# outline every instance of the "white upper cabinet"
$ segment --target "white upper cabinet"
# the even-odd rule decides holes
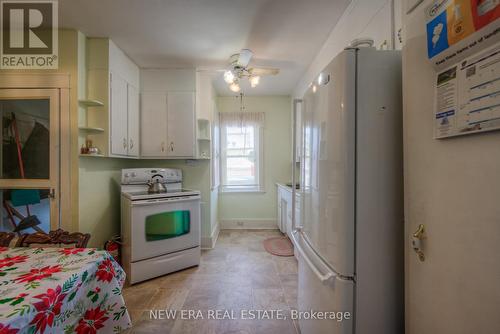
[[[110,78],[110,139],[111,155],[116,156],[139,157],[139,143],[140,145],[139,134],[140,121],[139,94],[138,89],[126,81],[120,76],[111,71]]]
[[[197,140],[196,145],[197,151],[195,156],[199,159],[210,159],[214,157],[214,151],[212,147],[214,140],[213,136],[216,134],[211,131],[217,119],[215,104],[216,98],[216,94],[212,84],[213,78],[211,73],[203,72],[196,72],[196,116],[197,120],[196,135]],[[211,174],[215,177],[215,166],[211,166]],[[213,182],[212,186],[217,183]]]
[[[203,119],[213,121],[213,105],[215,92],[214,91],[212,83],[212,77],[210,73],[204,72],[196,72],[196,115],[198,119]]]
[[[127,82],[118,75],[111,72],[110,77],[110,118],[111,154],[114,155],[128,156],[128,114],[127,101],[128,97],[127,88]]]
[[[170,92],[166,93],[158,92],[143,92],[141,98],[141,156],[149,158],[190,158],[194,157],[195,147],[194,123],[195,115],[194,92]]]
[[[196,93],[196,70],[176,69],[142,69],[141,74],[141,150],[140,156],[146,158],[168,158],[173,159],[196,158]]]
[[[143,92],[141,95],[141,157],[166,157],[167,153],[167,94],[160,92]]]
[[[139,96],[139,92],[137,88],[130,84],[126,87],[128,87],[128,156],[139,157],[140,138],[139,134],[140,124],[140,115]]]
[[[167,120],[168,156],[175,157],[194,157],[195,153],[195,137],[194,133],[195,125],[195,94],[192,92],[169,92],[167,98]]]
[[[140,144],[139,129],[139,67],[108,38],[88,38],[87,43],[87,62],[88,66],[87,85],[87,99],[95,99],[103,102],[102,108],[88,109],[87,114],[87,124],[104,129],[103,133],[92,137],[93,144],[99,148],[104,156],[119,157],[138,157]]]

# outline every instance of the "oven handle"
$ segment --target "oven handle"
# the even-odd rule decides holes
[[[157,204],[173,203],[191,201],[197,200],[201,198],[201,197],[197,195],[198,196],[188,196],[180,198],[170,198],[154,199],[146,200],[132,201],[131,204],[133,206],[158,205]]]

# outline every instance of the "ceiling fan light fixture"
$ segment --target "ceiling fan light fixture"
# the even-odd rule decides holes
[[[227,84],[233,84],[235,80],[235,77],[232,71],[228,70],[224,72],[224,79]]]
[[[239,92],[241,89],[238,83],[234,82],[229,85],[229,89],[234,92]]]
[[[249,79],[250,83],[252,88],[254,88],[259,84],[260,80],[260,76],[251,76]]]

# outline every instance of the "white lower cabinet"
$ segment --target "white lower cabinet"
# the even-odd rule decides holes
[[[278,213],[278,226],[281,232],[287,234],[291,239],[292,229],[292,188],[279,184],[277,189]],[[298,192],[296,192],[296,200],[295,213],[296,225],[300,225],[300,196]]]
[[[286,233],[289,238],[291,238],[292,230],[292,209],[291,204],[287,212],[287,220]]]
[[[287,215],[288,205],[287,201],[280,196],[278,199],[278,203],[279,207],[278,216],[279,228],[282,233],[286,233],[287,219]]]
[[[287,202],[283,197],[282,191],[283,192],[282,186],[278,184],[277,187],[277,224],[279,229],[282,233],[286,233],[286,220]]]
[[[301,200],[300,193],[297,192],[296,195],[295,214],[295,222],[296,220],[295,226],[301,226]],[[290,233],[294,232],[293,231],[292,229]]]
[[[195,97],[194,92],[143,92],[141,95],[141,157],[152,158],[193,158],[195,155]]]

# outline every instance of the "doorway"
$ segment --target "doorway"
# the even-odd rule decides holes
[[[19,234],[36,232],[46,232],[59,228],[61,215],[60,190],[60,90],[55,88],[49,89],[0,89],[0,136],[1,140],[0,151],[0,196],[1,212],[0,231],[15,232]]]

